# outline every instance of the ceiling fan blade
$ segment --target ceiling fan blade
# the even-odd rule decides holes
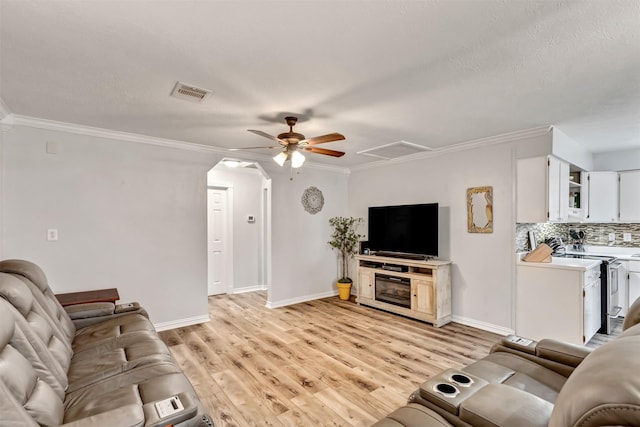
[[[267,133],[259,130],[253,130],[249,129],[248,131],[264,137],[269,139],[282,145],[286,145],[286,143],[278,138]]]
[[[335,141],[344,140],[345,136],[339,133],[332,133],[330,134],[324,135],[310,138],[300,141],[299,144],[308,145],[313,145],[322,143],[326,143]]]
[[[228,148],[229,151],[239,151],[243,150],[260,149],[282,149],[282,146],[258,146],[254,147],[250,147],[234,148]]]
[[[346,153],[339,151],[326,149],[322,148],[314,147],[305,147],[301,149],[306,152],[311,152],[313,153],[327,155],[335,157],[340,157],[344,155]]]

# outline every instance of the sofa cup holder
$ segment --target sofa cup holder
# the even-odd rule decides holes
[[[455,373],[449,377],[449,380],[459,386],[466,387],[470,387],[474,382],[471,378],[463,374],[457,373]]]
[[[433,390],[437,393],[445,397],[452,398],[456,397],[460,392],[458,388],[453,385],[445,383],[438,383],[434,385]]]

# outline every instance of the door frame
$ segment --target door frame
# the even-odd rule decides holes
[[[227,262],[225,280],[225,290],[227,294],[233,293],[234,287],[234,278],[233,269],[234,265],[233,248],[233,183],[214,182],[213,184],[207,186],[207,191],[212,190],[221,190],[225,191],[226,197],[226,226],[224,243],[225,259]],[[209,254],[209,250],[207,250],[207,262],[210,263]],[[207,214],[208,216],[210,207],[207,201]],[[209,243],[208,240],[209,231],[207,228],[207,248]],[[207,290],[210,278],[207,276]]]

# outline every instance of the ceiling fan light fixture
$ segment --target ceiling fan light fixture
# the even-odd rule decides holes
[[[298,151],[294,151],[291,155],[292,168],[297,168],[301,167],[304,163],[305,159],[305,156],[299,152]]]
[[[237,168],[240,166],[241,162],[237,160],[228,159],[224,159],[223,162],[224,165],[229,168]]]
[[[287,159],[288,159],[288,154],[285,152],[280,152],[279,154],[273,157],[273,159],[278,165],[282,167]]]

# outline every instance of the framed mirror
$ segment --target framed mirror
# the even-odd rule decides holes
[[[467,201],[468,233],[493,233],[493,191],[490,185],[485,187],[476,187],[467,189]]]

